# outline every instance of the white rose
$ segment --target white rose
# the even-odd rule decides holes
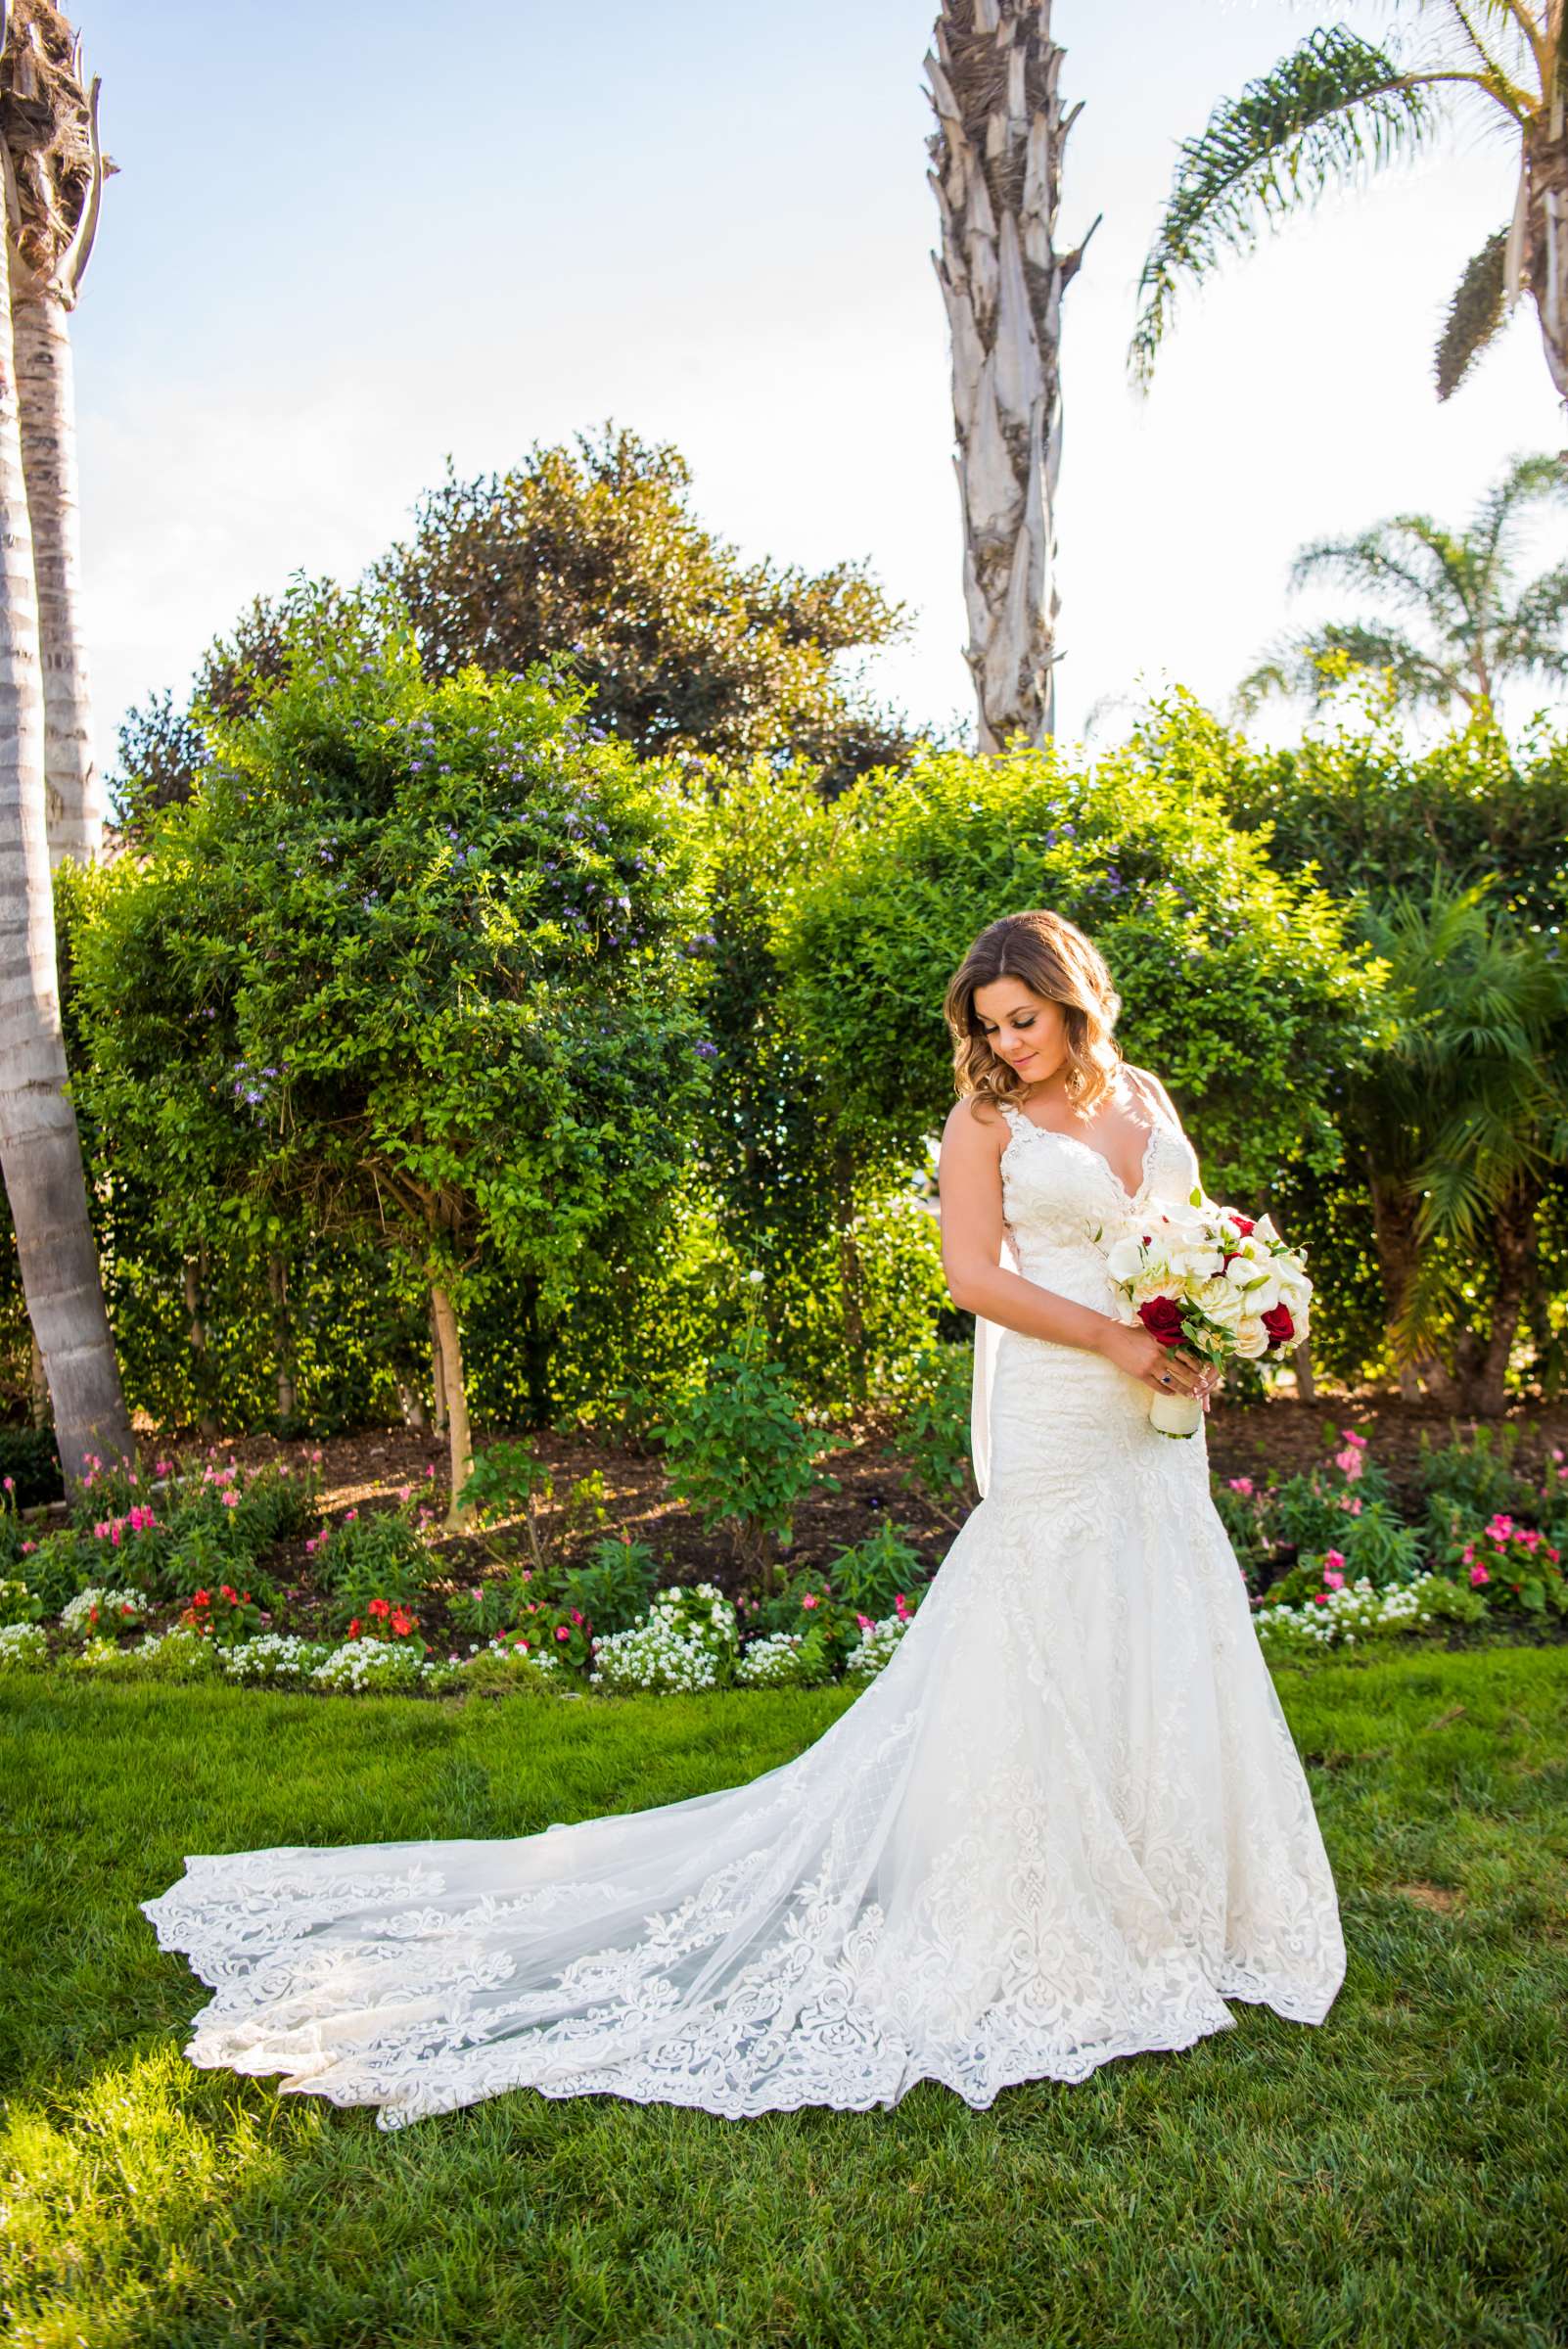
[[[1232,1330],[1238,1325],[1242,1312],[1241,1301],[1236,1291],[1222,1278],[1213,1278],[1204,1282],[1195,1290],[1194,1301],[1207,1317],[1227,1330]]]
[[[1258,1314],[1244,1313],[1238,1321],[1235,1336],[1235,1352],[1241,1359],[1258,1359],[1267,1352],[1270,1342],[1262,1317]]]

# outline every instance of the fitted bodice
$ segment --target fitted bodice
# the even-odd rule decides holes
[[[1085,1303],[1104,1304],[1105,1288],[1103,1250],[1147,1202],[1175,1207],[1185,1202],[1199,1178],[1197,1156],[1179,1128],[1158,1121],[1148,1127],[1138,1186],[1130,1192],[1102,1153],[1090,1143],[1034,1123],[1010,1103],[1000,1104],[1011,1132],[1000,1161],[1005,1233],[1021,1273]]]

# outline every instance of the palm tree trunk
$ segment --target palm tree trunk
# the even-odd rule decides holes
[[[1480,1416],[1500,1417],[1507,1405],[1506,1380],[1513,1345],[1538,1258],[1539,1236],[1538,1219],[1539,1185],[1522,1185],[1497,1208],[1492,1226],[1498,1275],[1488,1339],[1463,1398],[1464,1407]]]
[[[1408,1401],[1419,1400],[1419,1379],[1423,1378],[1434,1397],[1449,1408],[1457,1405],[1457,1390],[1445,1365],[1432,1357],[1411,1359],[1400,1336],[1407,1302],[1416,1276],[1419,1245],[1416,1234],[1416,1204],[1397,1178],[1370,1172],[1367,1179],[1383,1297],[1385,1328],[1402,1395]]]
[[[106,1459],[133,1457],[134,1449],[108,1319],[88,1208],[79,1135],[70,1100],[61,1020],[44,785],[44,699],[40,677],[36,584],[23,472],[11,320],[9,250],[0,235],[0,1161],[15,1226],[25,1299],[47,1373],[63,1470],[68,1480],[83,1475],[90,1453]]]
[[[971,670],[978,696],[981,750],[992,754],[1016,731],[1038,745],[1053,732],[1056,616],[1054,500],[1061,454],[1060,314],[1062,293],[1082,262],[1083,249],[1059,255],[1054,245],[1063,145],[1073,116],[1064,117],[1056,88],[1064,52],[1050,38],[1051,0],[943,0],[926,68],[938,128],[929,143],[942,230],[938,271],[949,322]]]
[[[67,310],[57,285],[32,289],[15,304],[15,331],[23,455],[32,530],[39,618],[45,719],[45,780],[51,863],[69,857],[88,863],[101,854],[107,801],[93,753],[93,722],[81,608],[79,509],[72,363]]]
[[[1538,314],[1546,363],[1559,397],[1568,405],[1568,118],[1564,118],[1568,100],[1568,44],[1564,44],[1561,5],[1554,11],[1557,39],[1555,92],[1545,112],[1526,131],[1524,147],[1523,198],[1526,208],[1526,273]]]

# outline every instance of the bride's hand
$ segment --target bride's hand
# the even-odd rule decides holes
[[[1168,1350],[1141,1325],[1110,1322],[1098,1350],[1117,1366],[1157,1393],[1206,1396],[1219,1377],[1214,1368],[1183,1349]]]

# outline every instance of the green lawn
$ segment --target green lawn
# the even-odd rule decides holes
[[[5,1686],[0,2061],[9,2097],[0,2159],[5,2338],[31,2345],[420,2344],[975,2344],[1256,2349],[1264,2345],[1560,2344],[1568,2325],[1568,1647],[1327,1661],[1279,1677],[1340,1883],[1351,1969],[1331,2017],[1315,2031],[1238,2004],[1237,2028],[1183,2053],[1114,2061],[1082,2086],[1022,2086],[984,2115],[927,2084],[890,2114],[807,2113],[740,2123],[599,2098],[552,2102],[526,2092],[387,2137],[372,2119],[183,2064],[183,2026],[204,1997],[180,1959],[161,1956],[135,1902],[169,1882],[186,1852],[293,1842],[525,1832],[558,1819],[644,1805],[743,1778],[798,1750],[843,1708],[843,1692],[453,1706],[11,1680]]]

